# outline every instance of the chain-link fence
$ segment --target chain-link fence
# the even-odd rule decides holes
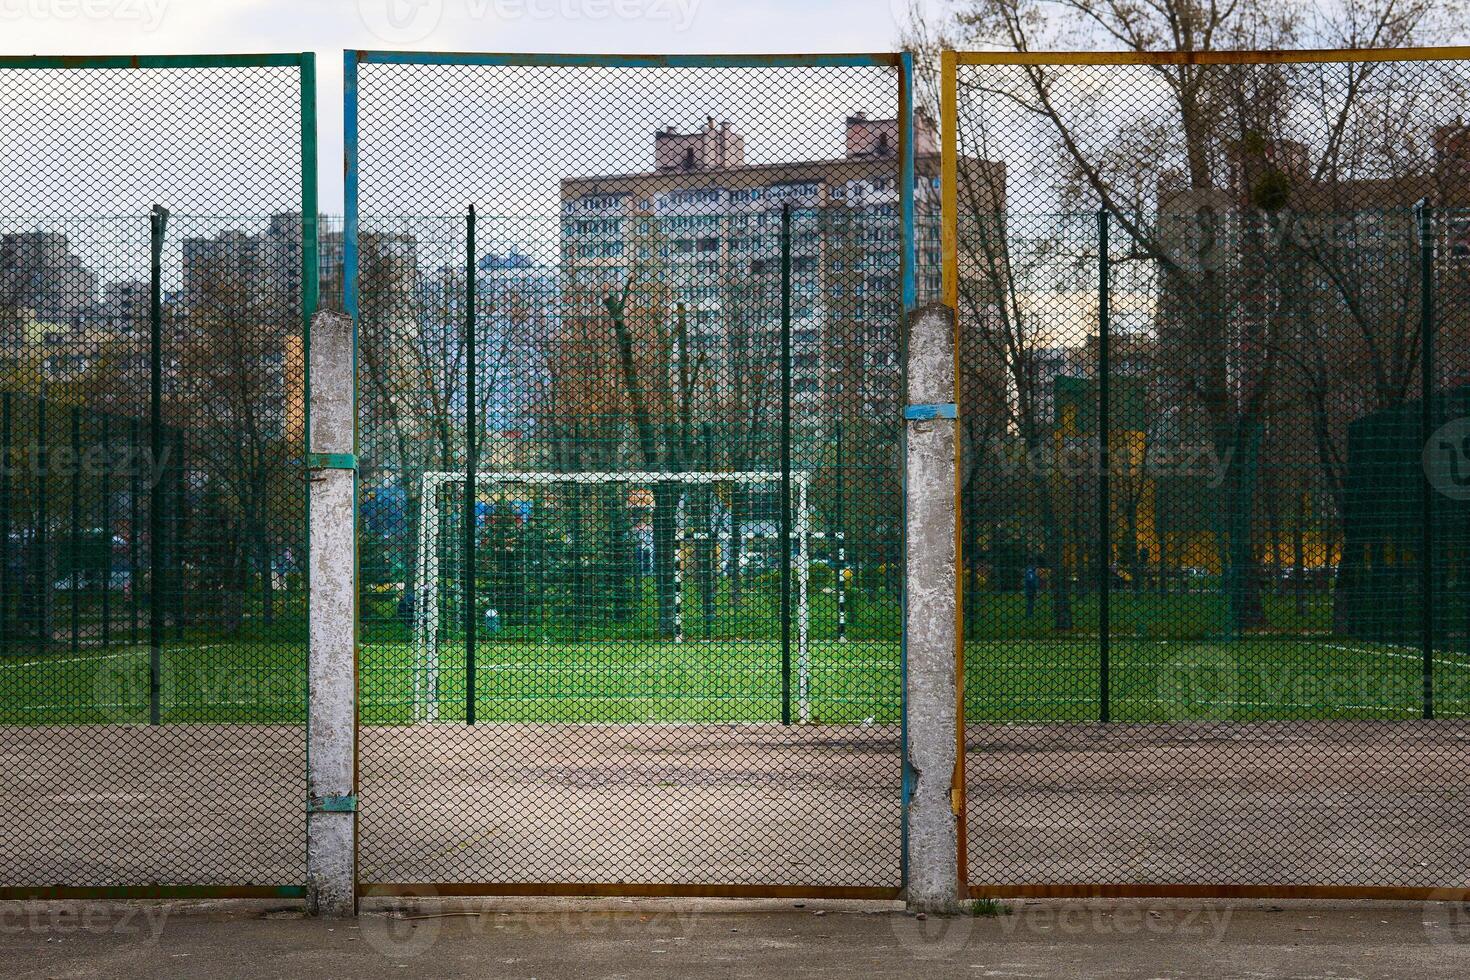
[[[671,59],[348,55],[349,253],[356,254],[361,458],[360,850],[363,882],[533,887],[828,886],[892,895],[901,879],[899,333],[907,266],[904,94],[899,56]],[[938,179],[932,125],[916,145],[923,181]]]
[[[0,59],[0,375],[0,750],[7,761],[0,775],[0,893],[61,894],[67,889],[107,887],[111,894],[186,892],[293,894],[305,877],[305,486],[300,456],[305,419],[304,312],[316,300],[314,72],[311,55],[190,58]]]
[[[1002,888],[1318,887],[1465,887],[1470,845],[1463,795],[1470,631],[1466,305],[1470,266],[1470,63],[1377,53],[1276,56],[957,56],[950,67],[954,241],[947,285],[960,314],[967,871],[976,895]]]

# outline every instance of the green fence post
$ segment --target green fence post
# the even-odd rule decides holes
[[[476,598],[477,578],[476,555],[477,490],[476,407],[476,276],[475,254],[476,220],[475,207],[470,204],[466,220],[465,302],[466,364],[466,480],[464,511],[464,542],[466,557],[464,614],[465,618],[466,666],[466,722],[472,725],[476,722]]]
[[[130,625],[130,645],[135,647],[139,644],[140,612],[139,582],[141,561],[139,539],[139,499],[141,491],[140,428],[139,420],[135,417],[129,420],[129,561]]]
[[[110,645],[111,637],[110,621],[111,613],[111,600],[112,543],[113,537],[111,522],[111,475],[110,416],[105,412],[101,417],[101,482],[100,519],[103,540],[101,604],[101,646],[105,649]]]
[[[10,561],[11,512],[12,428],[12,399],[10,391],[0,395],[0,454],[0,655],[9,655],[10,649],[11,594]]]
[[[1105,723],[1110,721],[1110,610],[1111,549],[1110,532],[1110,296],[1109,217],[1106,209],[1098,213],[1099,273],[1098,437],[1099,441],[1098,463],[1099,577],[1099,692],[1100,720]]]
[[[185,526],[187,496],[184,465],[185,461],[185,438],[183,429],[178,427],[175,431],[174,480],[169,556],[173,580],[173,598],[174,634],[176,639],[182,641],[184,637],[185,624],[184,607],[187,595],[184,579],[184,560],[183,533]],[[269,562],[270,556],[266,554],[267,566],[264,571],[266,578],[262,594],[271,587]]]
[[[1433,302],[1434,276],[1434,244],[1432,234],[1432,212],[1427,198],[1420,200],[1415,207],[1420,242],[1421,429],[1420,448],[1427,447],[1433,428],[1434,372],[1433,368],[1434,344]],[[1434,554],[1434,521],[1433,492],[1427,472],[1420,479],[1422,508],[1421,515],[1422,710],[1423,719],[1434,719],[1433,660],[1435,607],[1433,566]]]
[[[791,412],[792,390],[791,293],[791,245],[792,211],[788,200],[782,206],[780,240],[780,290],[781,343],[780,364],[781,387],[780,430],[780,476],[781,498],[779,531],[780,559],[781,680],[782,684],[781,719],[783,725],[791,724],[791,537],[792,523],[791,500]]]
[[[836,635],[839,642],[846,642],[847,620],[847,592],[845,579],[846,565],[844,497],[844,427],[842,418],[835,420],[834,502],[834,533],[835,553],[837,624]]]
[[[70,647],[73,654],[79,652],[80,630],[80,612],[78,595],[80,586],[79,568],[81,539],[80,535],[81,513],[80,499],[81,489],[81,408],[73,405],[70,412],[71,434],[70,529],[69,536],[70,570],[69,580],[70,590]]]
[[[48,471],[50,463],[47,441],[47,403],[44,394],[37,402],[37,419],[38,445],[36,457],[37,473],[37,523],[32,542],[36,550],[35,563],[37,578],[37,601],[36,626],[39,651],[44,654],[49,648],[51,638],[50,605],[52,583],[48,572],[49,544],[48,523],[49,501]]]
[[[161,461],[163,457],[161,349],[162,314],[161,256],[169,211],[155,204],[150,216],[150,447],[151,453],[149,479],[150,571],[149,602],[149,712],[150,724],[157,725],[161,719],[161,658],[164,639],[163,600],[161,589],[165,581],[163,538],[163,475]]]

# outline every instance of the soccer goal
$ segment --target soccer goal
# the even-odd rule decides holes
[[[684,592],[688,548],[699,543],[712,548],[720,569],[780,567],[781,553],[779,523],[770,512],[764,520],[737,521],[728,513],[713,518],[707,508],[696,522],[692,498],[695,489],[730,491],[739,487],[780,497],[780,471],[720,472],[519,472],[487,471],[476,474],[476,524],[485,519],[479,507],[489,502],[510,520],[529,523],[559,490],[574,485],[608,489],[623,507],[648,510],[647,520],[654,519],[655,488],[679,487],[673,518],[673,643],[686,643]],[[464,471],[428,471],[422,475],[414,623],[414,716],[417,720],[438,721],[441,647],[463,633],[466,600],[458,594],[468,580],[461,555],[467,479]],[[791,515],[789,556],[793,594],[791,616],[797,716],[802,723],[810,722],[810,559],[812,538],[817,537],[811,506],[810,471],[790,472]],[[476,595],[471,601],[471,621],[479,631],[481,616],[499,615]],[[445,590],[453,590],[457,601],[445,602]],[[498,618],[485,628],[499,628]],[[596,644],[597,639],[582,639],[581,643]]]

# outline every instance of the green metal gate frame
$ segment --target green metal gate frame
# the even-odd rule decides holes
[[[310,373],[304,368],[309,362],[311,318],[319,301],[318,196],[317,150],[316,63],[315,52],[261,54],[92,56],[0,56],[0,70],[54,70],[58,71],[294,67],[299,70],[299,117],[302,235],[301,272],[302,276],[303,432],[310,433]],[[115,886],[0,886],[0,900],[103,899],[302,898],[306,895],[305,885],[261,885],[242,883],[234,885],[200,885],[166,884]],[[303,555],[309,551],[309,528],[300,544]],[[295,450],[304,455],[305,443]],[[301,783],[305,790],[305,771]]]

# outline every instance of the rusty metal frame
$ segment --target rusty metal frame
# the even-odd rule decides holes
[[[730,898],[824,899],[880,901],[901,899],[902,890],[896,887],[864,886],[738,885],[682,883],[595,882],[533,883],[450,883],[399,883],[359,884],[358,897],[540,897]]]
[[[1163,884],[1064,883],[1047,885],[968,885],[967,894],[972,898],[1126,899],[1139,898],[1199,899],[1372,900],[1381,901],[1470,901],[1470,888],[1445,888],[1397,886],[1246,884]]]

